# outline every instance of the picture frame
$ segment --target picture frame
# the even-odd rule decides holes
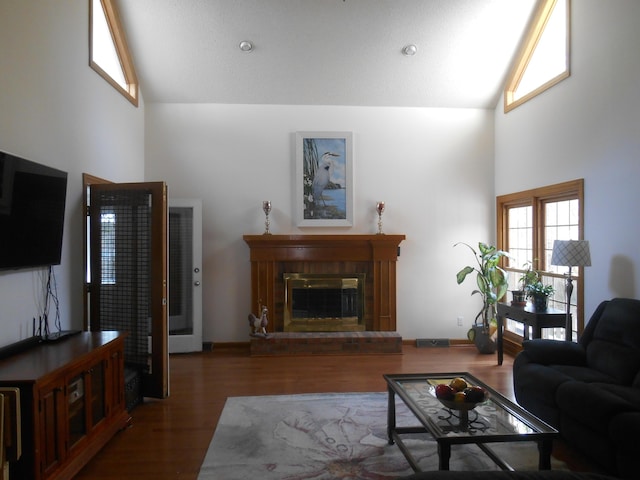
[[[353,132],[316,132],[302,131],[296,132],[295,165],[295,219],[298,227],[352,227],[354,215],[353,149]]]

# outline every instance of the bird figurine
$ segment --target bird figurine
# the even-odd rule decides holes
[[[321,199],[324,206],[326,206],[322,194],[330,182],[330,180],[333,164],[331,157],[338,157],[338,154],[331,152],[327,152],[322,155],[320,163],[313,179],[313,186],[312,184],[314,204],[318,206]]]
[[[267,316],[268,310],[266,306],[262,306],[261,316],[258,317],[252,313],[248,314],[248,319],[251,330],[251,336],[267,337],[267,333],[266,328],[268,324],[268,320]]]

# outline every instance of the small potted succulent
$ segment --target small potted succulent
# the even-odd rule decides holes
[[[473,290],[471,295],[478,294],[482,297],[483,303],[482,308],[474,320],[474,324],[468,333],[468,337],[476,346],[481,353],[495,353],[496,344],[492,337],[497,328],[496,311],[496,303],[504,296],[508,289],[508,278],[506,273],[499,265],[501,259],[509,254],[492,246],[479,242],[477,251],[468,244],[462,242],[454,244],[454,247],[460,244],[467,246],[474,255],[477,265],[465,267],[456,274],[457,283],[461,284],[467,276],[475,272],[476,276],[477,289]]]

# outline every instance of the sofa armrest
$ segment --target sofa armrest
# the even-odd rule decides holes
[[[523,349],[526,353],[529,361],[545,365],[567,365],[582,366],[586,365],[586,352],[583,346],[577,343],[544,339],[523,340]]]

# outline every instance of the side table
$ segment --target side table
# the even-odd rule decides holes
[[[534,306],[530,303],[525,306],[518,306],[505,303],[497,303],[497,345],[498,365],[502,365],[503,361],[503,343],[504,319],[507,318],[520,322],[524,324],[524,338],[528,340],[528,327],[532,327],[532,338],[540,338],[542,328],[562,327],[566,327],[566,311],[550,308],[543,311],[536,311]]]

